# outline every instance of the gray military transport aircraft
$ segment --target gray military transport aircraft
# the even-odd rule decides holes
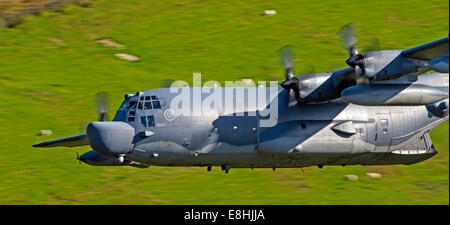
[[[449,37],[404,50],[375,51],[359,53],[355,46],[356,40],[351,25],[347,25],[340,32],[350,54],[346,62],[350,67],[331,72],[294,76],[290,47],[280,49],[281,60],[286,72],[286,80],[275,87],[216,87],[212,88],[188,87],[177,89],[187,93],[188,105],[195,100],[195,94],[203,101],[208,99],[211,89],[222,103],[228,95],[234,97],[232,108],[221,105],[207,115],[202,114],[202,107],[189,107],[186,114],[181,114],[172,108],[171,103],[181,95],[166,88],[155,89],[126,95],[112,122],[107,122],[105,97],[101,94],[99,100],[100,122],[93,122],[88,125],[85,134],[38,143],[33,147],[72,147],[89,145],[94,149],[76,158],[80,161],[95,166],[130,166],[145,168],[151,166],[205,166],[209,172],[213,166],[220,166],[226,173],[231,168],[299,168],[311,166],[338,165],[372,165],[413,164],[426,160],[437,153],[428,132],[449,119]],[[242,104],[238,99],[251,99],[251,93],[255,93],[257,99],[267,98],[267,104]],[[272,124],[263,126],[262,122],[271,120]],[[437,72],[420,75],[430,70]]]

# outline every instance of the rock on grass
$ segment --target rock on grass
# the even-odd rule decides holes
[[[345,175],[345,177],[344,175],[345,179],[350,181],[354,181],[358,180],[358,176],[354,175]]]
[[[96,41],[102,44],[107,47],[114,47],[121,48],[125,48],[125,46],[114,41],[110,39],[106,38],[100,38],[96,39]]]
[[[136,56],[131,55],[129,54],[119,53],[114,55],[116,56],[116,57],[123,60],[127,61],[134,62],[140,61],[140,58]]]
[[[367,176],[371,178],[381,178],[381,174],[377,173],[366,173],[366,177]]]
[[[50,130],[41,130],[40,132],[40,136],[48,136],[52,135],[52,131]]]
[[[263,14],[261,15],[266,16],[273,16],[277,14],[276,10],[264,10]]]

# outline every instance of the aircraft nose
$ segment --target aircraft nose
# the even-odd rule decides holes
[[[132,150],[133,145],[132,143],[135,133],[134,128],[128,124],[124,122],[91,122],[87,127],[87,134],[90,144],[94,151],[102,155],[111,156],[117,156],[121,154],[125,154]]]
[[[90,151],[88,152],[81,154],[83,155],[78,155],[78,152],[77,155],[76,159],[82,162],[86,163],[90,160],[94,160],[98,157],[95,156],[98,154],[91,154],[96,152]]]

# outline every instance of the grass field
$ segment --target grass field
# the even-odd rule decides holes
[[[336,32],[344,25],[351,22],[356,26],[361,49],[377,37],[382,49],[403,49],[445,37],[449,31],[449,1],[406,0],[390,1],[296,1],[290,0],[272,1],[186,1],[97,0],[90,7],[68,6],[60,10],[44,12],[37,16],[26,17],[23,23],[12,29],[0,28],[0,204],[449,204],[449,143],[448,122],[433,131],[431,135],[439,154],[424,162],[408,166],[403,165],[367,167],[362,166],[306,168],[303,174],[299,169],[279,169],[275,173],[270,169],[232,169],[228,175],[216,168],[209,174],[205,168],[184,168],[152,167],[145,169],[122,167],[96,167],[78,164],[75,158],[76,152],[85,153],[90,147],[70,148],[34,149],[30,146],[36,142],[83,133],[80,125],[97,120],[94,94],[103,91],[108,92],[112,114],[118,107],[125,94],[160,87],[164,79],[192,81],[192,72],[201,72],[203,80],[237,80],[244,77],[256,80],[284,79],[276,51],[281,47],[289,44],[294,46],[296,73],[323,72],[345,67],[346,53]],[[127,47],[123,49],[104,46],[93,39],[105,36]],[[142,61],[133,63],[116,59],[114,53],[127,53],[139,56]],[[271,17],[260,16],[265,9],[276,9],[278,14]],[[370,179],[364,176],[369,171],[383,174],[381,179]],[[49,137],[37,136],[41,129],[51,129],[54,134]],[[355,174],[361,178],[357,181],[346,181],[343,177],[348,174]]]

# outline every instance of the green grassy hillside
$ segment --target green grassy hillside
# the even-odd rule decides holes
[[[179,79],[191,81],[193,72],[201,72],[203,80],[235,80],[246,77],[256,80],[284,79],[276,51],[284,45],[294,45],[296,73],[328,71],[345,67],[347,55],[336,32],[344,25],[351,22],[356,26],[361,48],[365,48],[376,36],[382,49],[399,49],[411,47],[444,37],[449,33],[449,2],[409,0],[389,1],[347,1],[341,0],[329,2],[284,0],[280,1],[186,1],[97,0],[88,7],[71,6],[25,18],[23,23],[12,29],[0,28],[0,204],[449,204],[449,143],[448,122],[433,131],[432,137],[439,154],[421,164],[409,165],[365,167],[361,166],[308,168],[303,173],[297,169],[279,169],[275,173],[270,169],[232,169],[228,175],[216,168],[209,174],[205,168],[182,168],[152,167],[145,169],[122,167],[96,167],[78,164],[74,155],[88,151],[90,147],[70,148],[35,149],[30,146],[37,142],[81,133],[80,125],[97,119],[94,94],[103,91],[109,92],[111,111],[117,110],[124,94],[160,87],[164,79]],[[104,46],[93,39],[105,36],[127,47],[123,49]],[[116,59],[114,53],[127,53],[139,56],[142,61],[133,63]],[[382,173],[382,179],[370,179],[364,176],[367,171]],[[260,16],[265,9],[276,9],[278,14],[271,17]],[[41,129],[51,129],[54,134],[49,137],[37,136]],[[343,179],[346,174],[357,174],[361,179],[351,182]]]

